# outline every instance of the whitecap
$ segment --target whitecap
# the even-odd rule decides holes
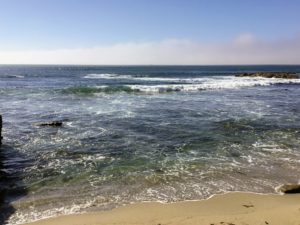
[[[140,77],[131,75],[123,75],[111,73],[105,73],[101,74],[88,74],[83,78],[98,79],[125,79],[142,81],[157,82],[170,82],[175,84],[144,85],[127,85],[127,86],[141,91],[150,92],[178,91],[192,91],[212,89],[229,89],[245,87],[258,86],[267,86],[277,84],[300,84],[300,79],[283,79],[279,78],[247,77],[223,76],[200,77],[194,78],[185,78],[163,77],[152,77],[144,76]]]
[[[259,78],[255,79],[251,78],[233,78],[229,79],[206,79],[204,82],[202,79],[200,83],[187,84],[183,84],[153,85],[125,85],[131,89],[136,90],[143,92],[158,92],[158,93],[162,92],[181,91],[193,91],[206,90],[229,89],[233,89],[245,87],[262,86],[267,86],[277,84],[300,84],[300,80],[278,79]]]
[[[11,75],[7,75],[3,77],[10,78],[17,78],[22,79],[25,77],[22,75],[17,75],[13,74]]]
[[[121,75],[113,73],[104,73],[100,74],[88,74],[82,78],[91,79],[129,79],[133,77],[130,75]]]

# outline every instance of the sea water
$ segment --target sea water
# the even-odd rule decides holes
[[[145,201],[173,202],[187,200],[204,199],[213,194],[234,191],[247,191],[261,193],[273,193],[276,186],[283,183],[298,182],[300,171],[300,80],[235,77],[238,73],[262,71],[284,71],[300,73],[300,66],[98,66],[0,66],[0,112],[3,116],[4,123],[3,134],[4,138],[0,153],[0,180],[1,190],[5,195],[5,204],[2,217],[11,224],[23,223],[58,215],[110,209],[121,205]],[[47,122],[55,120],[63,121],[62,127],[38,127],[35,122]]]

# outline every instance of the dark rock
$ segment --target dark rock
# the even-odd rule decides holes
[[[3,140],[2,133],[2,115],[0,115],[0,145],[2,145],[2,138]]]
[[[292,79],[299,79],[299,77],[296,73],[284,72],[258,72],[256,73],[245,73],[236,75],[236,77],[256,77],[273,78]]]
[[[34,123],[35,126],[51,126],[58,127],[62,126],[63,122],[61,121],[50,121],[48,122],[42,122]]]
[[[279,192],[287,194],[296,193],[300,193],[300,184],[285,184],[283,185],[282,185],[276,188],[276,191]]]

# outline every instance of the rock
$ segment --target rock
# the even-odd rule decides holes
[[[300,184],[285,184],[283,185],[282,185],[276,188],[276,191],[279,192],[287,194],[296,193],[300,193]]]
[[[236,77],[256,77],[273,78],[292,79],[299,79],[298,75],[296,73],[284,72],[258,72],[256,73],[245,73],[236,75]]]
[[[2,133],[2,115],[0,115],[0,147],[2,144],[2,138],[3,140]]]
[[[57,127],[62,126],[63,122],[61,121],[50,121],[48,122],[42,122],[34,123],[35,126],[52,126]]]

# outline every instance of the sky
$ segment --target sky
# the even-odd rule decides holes
[[[165,64],[170,65],[174,64],[193,65],[228,64],[300,64],[300,0],[253,0],[249,1],[235,0],[0,0],[0,64],[77,64],[118,65],[127,64],[134,65]]]

